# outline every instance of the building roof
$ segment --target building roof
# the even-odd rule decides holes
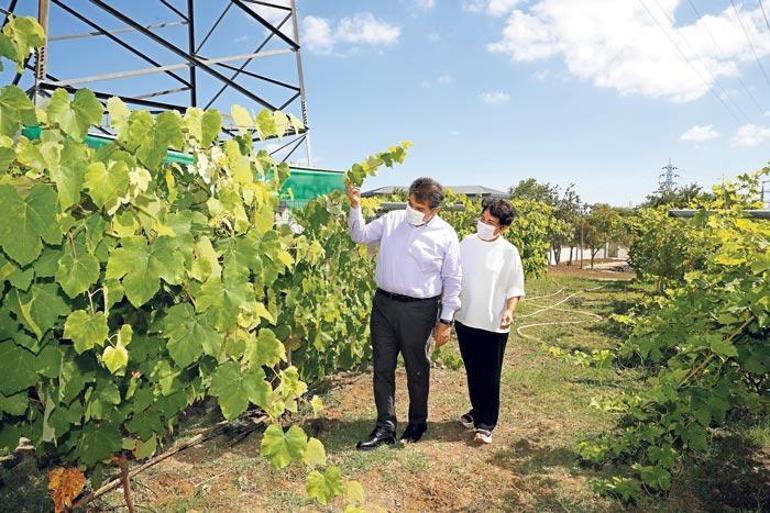
[[[446,189],[449,189],[455,193],[470,196],[486,196],[507,197],[509,193],[487,187],[478,185],[469,185],[467,186],[445,186]],[[409,186],[385,186],[362,193],[362,197],[369,197],[394,194],[401,191],[407,191]]]

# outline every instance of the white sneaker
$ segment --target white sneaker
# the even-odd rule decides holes
[[[482,429],[476,429],[475,434],[474,441],[478,443],[487,444],[492,444],[492,434],[490,431]]]
[[[474,420],[470,412],[469,412],[465,414],[463,414],[460,418],[460,423],[467,429],[473,429],[474,427]]]

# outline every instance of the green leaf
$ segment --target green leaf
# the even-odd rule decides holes
[[[185,302],[173,306],[169,309],[164,322],[163,336],[168,339],[168,350],[177,365],[184,368],[198,359],[204,353],[215,357],[219,352],[224,336],[207,323],[204,317],[195,314],[193,307]]]
[[[272,424],[265,430],[260,449],[260,455],[265,456],[271,463],[274,468],[281,469],[285,467],[290,463],[294,461],[299,461],[303,458],[307,444],[307,437],[303,430],[297,426],[291,426],[285,433],[279,424]]]
[[[33,284],[27,292],[21,293],[14,289],[11,295],[12,299],[11,306],[17,314],[17,319],[21,320],[26,327],[40,339],[55,326],[60,317],[69,313],[70,309],[61,296],[59,287],[54,283],[44,283],[40,284]]]
[[[6,396],[10,396],[35,385],[38,379],[35,369],[35,359],[34,354],[26,349],[16,345],[13,341],[8,341],[4,342],[0,342],[0,377],[0,393]]]
[[[84,179],[85,187],[88,191],[91,198],[96,206],[100,208],[106,207],[107,211],[115,209],[118,205],[121,198],[127,194],[130,184],[129,168],[126,162],[122,161],[111,161],[107,167],[101,162],[95,162],[90,164],[86,169]]]
[[[330,466],[322,473],[316,470],[312,471],[308,476],[306,486],[306,490],[309,497],[314,499],[319,503],[323,505],[327,504],[334,498],[341,494],[343,490],[342,486],[341,471],[338,467]]]
[[[36,371],[43,376],[53,379],[59,377],[62,363],[63,353],[57,343],[51,342],[44,346],[38,354],[35,363]]]
[[[245,412],[249,402],[248,396],[245,392],[241,375],[238,366],[235,362],[229,361],[219,366],[216,370],[212,379],[211,388],[211,393],[217,398],[224,416],[228,421]]]
[[[40,254],[43,247],[42,241],[52,244],[59,244],[61,237],[56,218],[56,192],[49,186],[40,184],[33,187],[25,198],[21,197],[13,186],[4,184],[0,186],[0,207],[4,215],[4,220],[0,227],[0,247],[12,258],[21,265],[27,265],[36,259]]]
[[[718,336],[711,339],[710,347],[712,351],[718,355],[726,358],[733,357],[739,355],[734,345],[728,340],[726,340]]]
[[[27,391],[7,396],[0,393],[0,412],[3,412],[13,416],[23,415],[25,412],[29,403]]]
[[[98,280],[100,268],[98,260],[83,245],[75,244],[69,246],[65,254],[59,259],[57,272],[55,276],[64,291],[70,298],[74,298],[87,290]]]
[[[221,266],[219,262],[219,255],[214,248],[209,238],[203,235],[196,244],[194,250],[195,259],[189,273],[191,277],[203,283],[213,276],[217,277],[221,276]]]
[[[222,123],[221,115],[217,109],[210,109],[203,114],[201,123],[202,127],[202,134],[201,145],[205,148],[209,147],[219,135],[221,131]]]
[[[103,346],[106,339],[109,333],[106,317],[102,311],[95,314],[91,314],[83,310],[76,310],[69,315],[65,323],[64,332],[64,337],[73,340],[75,351],[80,354],[97,346]]]
[[[252,367],[257,367],[266,366],[273,367],[282,361],[286,361],[287,357],[285,347],[275,335],[273,331],[267,328],[261,328],[255,342],[250,348],[248,355],[248,361]]]
[[[8,37],[12,42],[15,49],[15,58],[11,58],[16,62],[16,69],[17,73],[23,73],[24,69],[24,62],[33,49],[41,47],[45,41],[45,34],[43,29],[39,23],[33,17],[25,16],[12,18],[3,28],[3,35]]]
[[[37,122],[34,105],[28,96],[19,88],[15,86],[7,86],[0,89],[0,135],[14,136],[18,130],[21,124],[32,125]]]
[[[307,444],[303,458],[303,460],[309,467],[326,466],[326,452],[322,443],[316,438],[310,437]]]
[[[125,347],[121,344],[117,344],[116,346],[108,346],[104,351],[102,358],[105,365],[112,374],[116,374],[120,370],[125,368],[128,363],[128,353]]]
[[[112,127],[116,130],[118,136],[122,141],[127,136],[127,132],[131,111],[121,99],[117,97],[111,97],[107,102],[107,109],[109,113]]]
[[[177,249],[174,239],[166,236],[161,236],[149,245],[143,237],[133,237],[121,239],[121,246],[113,251],[109,258],[106,271],[106,279],[120,279],[125,291],[126,296],[134,307],[138,308],[151,299],[160,290],[160,279],[169,284],[178,284],[184,269],[184,257]]]
[[[248,134],[250,129],[254,128],[254,121],[252,117],[246,109],[239,105],[234,104],[231,108],[231,115],[242,134]]]
[[[85,137],[90,126],[100,122],[103,114],[103,107],[92,91],[81,89],[76,92],[71,103],[67,91],[63,89],[57,89],[53,94],[48,105],[47,112],[49,122],[58,124],[62,131],[79,141]]]
[[[64,139],[59,165],[49,168],[49,172],[56,185],[60,208],[64,210],[80,202],[81,192],[84,181],[84,171],[87,165],[87,150],[83,145],[76,142],[71,139]]]
[[[115,425],[108,423],[88,423],[85,426],[78,439],[76,449],[76,454],[81,464],[90,467],[101,461],[108,459],[122,449],[122,437],[120,432]]]
[[[345,496],[348,501],[356,504],[360,504],[364,502],[365,498],[364,488],[359,481],[352,480],[345,483]]]
[[[225,329],[235,325],[242,305],[253,298],[254,293],[248,282],[223,282],[220,278],[212,277],[202,285],[200,291],[196,297],[196,308],[201,312],[211,311],[214,316],[215,322],[218,328]]]

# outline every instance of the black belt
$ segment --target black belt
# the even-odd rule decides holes
[[[381,294],[393,300],[401,302],[429,301],[435,301],[439,299],[441,295],[428,298],[416,298],[399,294],[389,292],[382,289],[378,287],[377,293]]]

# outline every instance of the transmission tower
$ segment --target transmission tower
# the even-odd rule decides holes
[[[309,165],[311,157],[308,136],[308,121],[297,15],[296,0],[37,0],[0,0],[0,11],[7,22],[10,15],[35,16],[47,32],[47,43],[36,55],[35,62],[26,61],[25,68],[31,73],[15,74],[12,83],[21,85],[36,102],[44,101],[59,87],[71,92],[87,86],[102,102],[116,95],[132,107],[157,112],[167,110],[185,111],[190,106],[220,109],[225,119],[225,133],[235,134],[229,115],[231,105],[237,103],[254,112],[263,108],[291,113],[303,121],[304,129],[279,141],[262,143],[279,160],[290,160],[303,145]],[[110,135],[107,118],[99,129],[102,134]]]
[[[676,184],[676,178],[680,178],[680,175],[674,172],[678,170],[678,168],[672,164],[672,163],[670,158],[667,165],[660,168],[665,172],[659,175],[659,184],[661,188],[666,191],[671,191],[675,188]]]

